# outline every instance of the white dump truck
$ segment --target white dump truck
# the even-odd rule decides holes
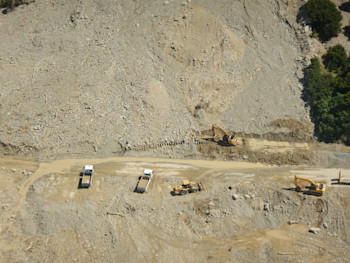
[[[136,188],[136,192],[140,193],[144,193],[147,192],[149,185],[153,177],[153,171],[149,169],[145,169],[143,175],[139,177],[139,179]]]
[[[85,165],[84,168],[84,172],[82,173],[82,177],[80,181],[80,187],[83,188],[89,188],[92,184],[93,173],[94,173],[93,165]]]

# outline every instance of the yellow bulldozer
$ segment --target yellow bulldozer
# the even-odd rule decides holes
[[[324,194],[326,189],[326,184],[318,183],[317,183],[310,179],[302,177],[297,177],[295,174],[294,176],[294,182],[296,187],[296,191],[300,192],[301,190],[302,192],[303,186],[297,181],[305,181],[310,183],[310,186],[306,186],[305,188],[307,189],[307,193],[320,196]]]
[[[213,139],[215,141],[217,141],[217,138],[219,138],[219,144],[225,145],[228,146],[234,146],[237,144],[237,140],[238,140],[236,135],[232,135],[227,132],[218,126],[212,125]]]
[[[182,196],[187,194],[188,193],[195,193],[198,191],[204,190],[202,185],[201,182],[196,182],[198,183],[192,182],[191,182],[188,180],[184,180],[181,185],[176,185],[171,193],[173,195],[180,195]]]

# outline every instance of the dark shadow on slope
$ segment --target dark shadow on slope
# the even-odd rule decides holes
[[[350,26],[346,26],[343,28],[344,32],[343,34],[348,38],[349,41],[350,39]]]
[[[297,20],[296,18],[297,23],[301,24],[305,23],[306,24],[310,24],[309,18],[306,7],[306,4],[305,4],[300,7],[297,15]]]
[[[342,4],[339,6],[339,8],[340,10],[346,12],[350,12],[350,2],[346,2]]]

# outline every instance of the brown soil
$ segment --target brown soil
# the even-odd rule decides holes
[[[270,262],[297,262],[309,261],[322,255],[320,262],[349,262],[349,229],[348,200],[350,192],[348,186],[337,185],[331,180],[337,178],[338,169],[320,169],[281,167],[241,162],[122,158],[79,160],[62,160],[49,163],[39,163],[4,158],[0,160],[1,171],[0,178],[8,187],[1,191],[2,206],[1,223],[1,261],[32,262],[42,261],[59,262],[70,260],[74,262],[107,262],[182,261],[185,252],[187,262],[205,261],[222,262],[232,261],[241,262]],[[292,174],[303,175],[327,184],[326,196],[320,197],[295,192]],[[184,179],[201,181],[206,190],[184,196],[171,196],[172,187]],[[83,165],[88,162],[95,165],[95,173],[92,188],[79,190],[79,174]],[[155,176],[146,195],[134,192],[138,177],[146,167],[153,169]],[[342,169],[343,177],[350,177],[350,169]],[[316,234],[308,231],[313,228],[320,228]]]
[[[314,56],[321,55],[327,46],[340,42],[349,50],[349,42],[344,34],[324,45],[313,39],[307,21],[297,19],[304,1],[237,1],[219,0],[155,1],[37,0],[0,14],[0,154],[0,200],[0,262],[314,262],[349,262],[349,186],[335,184],[339,169],[345,178],[350,178],[350,148],[340,144],[324,144],[316,141],[308,107],[302,98],[304,70]],[[326,194],[321,197],[295,192],[293,180],[294,173],[328,185]],[[202,182],[206,190],[180,197],[170,195],[172,187],[185,179]],[[227,147],[213,137],[210,127],[213,123],[238,136],[238,145]],[[148,193],[139,195],[133,191],[144,168],[153,169],[155,176]],[[94,164],[95,172],[92,188],[78,189],[79,175],[84,164]],[[345,25],[349,14],[343,11]]]

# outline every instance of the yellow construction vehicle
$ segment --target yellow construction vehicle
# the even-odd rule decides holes
[[[227,132],[221,128],[214,125],[212,125],[213,139],[215,142],[218,135],[219,137],[219,145],[220,143],[224,145],[233,146],[237,144],[237,136],[235,135],[231,135]]]
[[[303,187],[299,182],[298,184],[298,180],[305,181],[310,183],[310,186],[309,186],[304,187],[308,189],[307,193],[317,195],[323,195],[325,192],[326,188],[326,184],[316,183],[312,180],[307,178],[301,177],[297,177],[295,174],[294,176],[294,180],[296,188],[296,191],[301,192]]]
[[[185,195],[188,193],[194,193],[203,189],[202,185],[199,181],[198,183],[191,182],[188,180],[184,180],[181,185],[177,185],[173,188],[172,195]]]

